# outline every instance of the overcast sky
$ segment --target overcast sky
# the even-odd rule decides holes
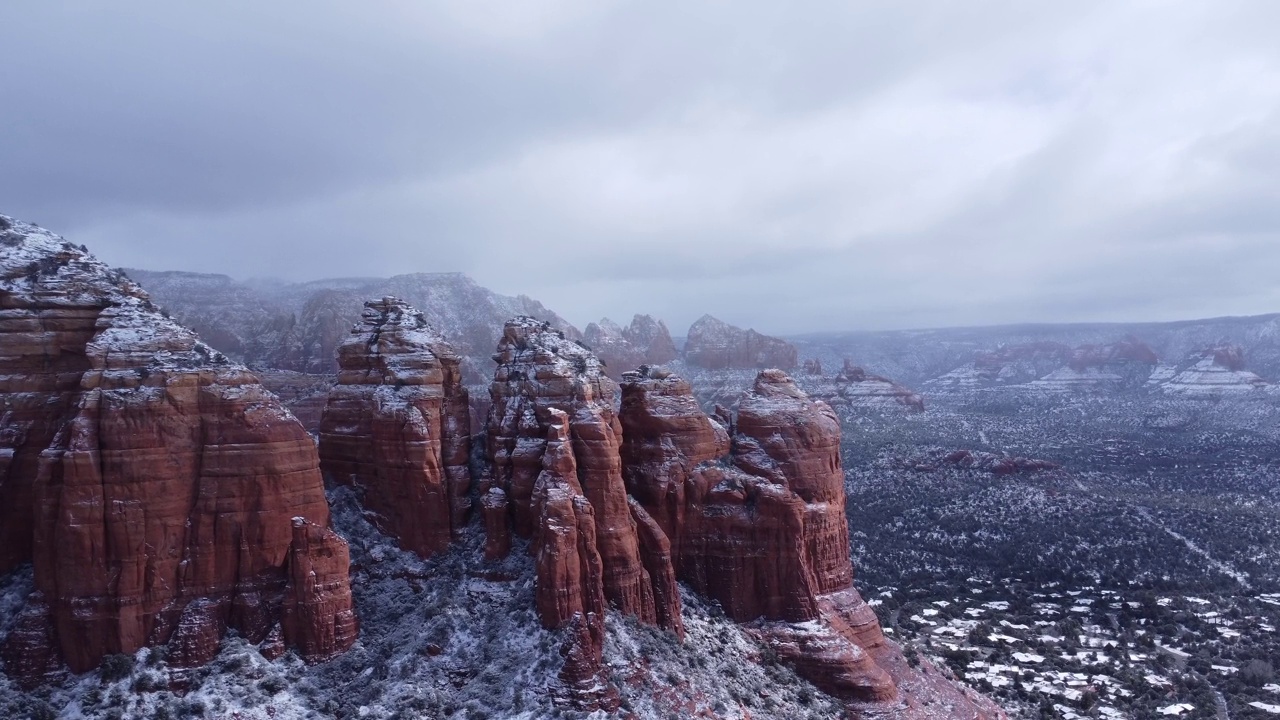
[[[1280,3],[1213,1],[931,2],[487,2],[62,2],[43,0],[0,4],[0,211],[44,225],[117,265],[296,279],[461,270],[497,292],[535,296],[580,326],[605,314],[624,323],[636,311],[663,316],[678,335],[703,311],[769,332],[1084,320],[1155,320],[1280,311]]]

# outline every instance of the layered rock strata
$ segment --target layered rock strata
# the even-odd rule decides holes
[[[462,385],[459,356],[428,324],[423,314],[394,297],[366,303],[363,315],[337,350],[340,370],[336,384],[331,390],[320,425],[319,450],[323,472],[335,483],[356,485],[363,490],[363,501],[383,531],[396,538],[402,547],[426,557],[445,550],[466,522],[470,509],[470,411],[467,392]]]
[[[850,411],[860,407],[882,410],[905,410],[919,412],[925,411],[924,397],[912,390],[888,378],[872,374],[846,359],[839,373],[830,378],[801,378],[810,396],[828,403],[836,411]]]
[[[921,687],[920,676],[902,662],[899,650],[885,639],[875,615],[853,587],[838,422],[829,405],[811,400],[781,370],[762,371],[740,402],[736,422],[726,428],[727,412],[712,420],[702,412],[687,382],[663,369],[646,367],[623,378],[620,416],[624,430],[623,461],[628,490],[670,540],[679,578],[699,592],[718,601],[729,617],[743,624],[822,690],[859,708],[897,708],[904,717],[930,717],[912,688]],[[929,702],[943,695],[956,711],[953,717],[1000,717],[999,710],[968,697],[956,687],[928,683]]]
[[[1247,393],[1267,387],[1267,382],[1254,373],[1246,369],[1243,350],[1236,346],[1219,346],[1206,349],[1188,359],[1185,368],[1175,374],[1160,386],[1164,393],[1196,397],[1214,397],[1226,394]]]
[[[709,370],[779,368],[786,370],[796,366],[798,355],[795,347],[781,339],[764,335],[752,329],[745,330],[728,324],[709,315],[704,315],[689,328],[684,350],[685,361],[691,366]]]
[[[7,658],[20,646],[29,662],[6,664],[7,671],[21,675],[48,665],[42,657],[61,657],[74,673],[91,669],[106,655],[172,642],[179,656],[195,664],[208,658],[228,628],[257,643],[281,620],[287,598],[301,591],[288,569],[295,546],[294,517],[325,527],[330,520],[314,444],[303,428],[246,369],[231,362],[159,312],[141,289],[79,248],[42,229],[0,216],[0,533],[0,571],[31,561],[37,592],[31,595],[21,630],[5,639]],[[340,597],[293,626],[291,641],[310,660],[332,655],[353,643],[353,633],[329,636],[324,629],[351,615],[349,588],[344,602]],[[348,583],[346,566],[333,568],[328,581],[340,595]],[[345,543],[335,535],[327,542],[333,553],[344,553]]]

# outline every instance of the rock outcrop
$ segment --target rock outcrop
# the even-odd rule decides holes
[[[796,348],[783,340],[761,334],[751,329],[745,330],[728,324],[709,315],[704,315],[689,328],[684,350],[685,361],[691,366],[708,370],[776,368],[787,370],[796,366],[798,355]]]
[[[45,653],[61,658],[75,673],[93,668],[106,655],[174,641],[181,654],[195,661],[211,656],[209,645],[231,628],[254,642],[264,639],[282,616],[287,597],[300,591],[288,568],[296,549],[293,518],[304,518],[322,529],[330,520],[314,444],[303,428],[251,374],[160,313],[137,285],[64,240],[42,229],[0,216],[0,533],[0,571],[31,561],[36,581],[21,632],[5,640],[8,648],[25,644],[30,663],[6,665],[10,673],[45,667]],[[311,660],[344,650],[355,638],[349,633],[324,638],[315,632],[351,610],[330,602],[290,639]],[[339,595],[347,583],[346,566],[333,568],[327,581]],[[338,555],[345,543],[334,535],[327,544]],[[41,636],[57,647],[33,648]]]
[[[495,357],[498,365],[491,388],[492,407],[486,432],[490,474],[481,496],[496,498],[486,509],[486,522],[495,550],[505,543],[496,510],[505,501],[514,533],[533,538],[538,570],[538,603],[544,626],[562,628],[572,617],[583,648],[597,635],[591,616],[595,591],[617,610],[651,624],[659,624],[678,632],[679,603],[668,574],[659,572],[656,581],[650,570],[669,550],[654,535],[657,525],[640,530],[628,500],[622,474],[622,429],[613,408],[618,386],[604,374],[599,359],[583,345],[568,339],[545,323],[523,316],[507,323]],[[573,684],[584,684],[587,665],[565,666]],[[583,657],[598,657],[599,653],[574,650],[566,656],[576,664]]]
[[[995,475],[1029,474],[1042,471],[1058,469],[1060,464],[1042,459],[961,449],[945,453],[940,452],[905,460],[904,465],[913,470],[924,472],[931,472],[946,468],[972,469],[983,470]]]
[[[839,373],[832,378],[818,377],[801,377],[801,381],[810,396],[823,401],[839,412],[847,412],[860,408],[868,408],[880,410],[905,410],[919,412],[925,411],[924,397],[912,390],[887,378],[870,373],[846,359]],[[817,365],[819,374],[822,366]]]
[[[553,408],[547,410],[548,425],[541,472],[537,478],[532,499],[537,520],[533,543],[537,581],[536,604],[543,626],[552,629],[571,627],[563,651],[566,660],[559,677],[571,688],[582,692],[594,685],[602,664],[605,604],[604,581],[605,574],[604,561],[598,547],[596,513],[578,481],[578,469],[570,435],[570,422],[567,413]]]
[[[781,658],[824,691],[847,702],[852,710],[895,707],[902,717],[931,717],[924,705],[944,696],[958,714],[949,717],[996,718],[1000,712],[952,686],[925,683],[885,638],[874,614],[853,587],[840,450],[840,426],[829,405],[811,400],[780,370],[764,370],[740,402],[736,421],[729,429],[725,412],[713,420],[702,412],[687,382],[663,369],[646,367],[623,378],[620,416],[624,427],[623,459],[628,491],[669,537],[679,578],[701,594],[717,600],[726,613],[775,650]],[[928,684],[927,699],[913,695]]]
[[[637,314],[623,331],[624,338],[634,347],[642,351],[645,364],[664,364],[674,360],[679,356],[676,347],[668,329],[664,322],[646,314]]]
[[[669,362],[678,356],[675,346],[665,323],[650,316],[636,314],[627,328],[621,327],[607,318],[602,319],[599,323],[589,323],[584,332],[584,340],[605,366],[605,371],[611,379],[619,380],[625,372],[635,369],[644,364],[660,364]]]
[[[347,543],[331,529],[313,523],[302,517],[294,517],[292,521],[292,539],[288,561],[289,582],[282,621],[283,637],[288,644],[298,648],[303,657],[313,660],[325,660],[351,646],[355,641],[358,630],[358,621],[354,611],[349,578],[350,555]]]
[[[1224,345],[1207,348],[1187,359],[1182,369],[1159,386],[1164,393],[1194,397],[1214,397],[1226,394],[1248,393],[1267,387],[1268,383],[1256,374],[1246,369],[1243,350],[1237,346]]]
[[[335,482],[361,487],[365,507],[372,511],[381,530],[398,539],[401,546],[425,557],[445,550],[466,522],[470,509],[470,412],[467,391],[462,387],[459,356],[429,325],[422,314],[400,300],[390,297],[366,303],[363,315],[337,350],[340,372],[328,400],[320,425],[319,448],[322,471]]]

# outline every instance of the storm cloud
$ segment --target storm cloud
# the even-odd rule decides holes
[[[0,211],[52,228],[116,265],[292,279],[460,270],[499,292],[531,294],[578,324],[645,311],[666,318],[677,334],[702,312],[771,332],[1083,320],[1155,320],[1280,311],[1280,5],[1270,2],[1072,2],[659,3],[540,0],[524,2],[45,2],[0,7]]]

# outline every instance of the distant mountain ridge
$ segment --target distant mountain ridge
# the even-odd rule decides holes
[[[1003,348],[1051,344],[1073,348],[1089,345],[1106,346],[1134,337],[1153,351],[1161,363],[1178,364],[1211,348],[1233,346],[1241,349],[1249,368],[1268,381],[1280,380],[1280,312],[1255,316],[1213,318],[1168,322],[1041,324],[917,330],[820,333],[786,337],[799,349],[801,357],[819,359],[822,363],[838,365],[846,356],[871,371],[910,385],[922,385]]]
[[[507,318],[526,314],[546,321],[571,339],[582,340],[582,333],[565,319],[528,296],[505,296],[486,289],[461,272],[414,273],[382,278],[335,278],[304,282],[275,284],[270,280],[237,281],[225,275],[186,272],[127,269],[129,276],[149,291],[156,302],[179,321],[197,331],[212,346],[253,367],[322,374],[336,371],[336,348],[360,316],[365,300],[393,295],[422,309],[430,323],[456,346],[465,359],[463,369],[470,382],[483,382],[491,372],[487,363]]]

